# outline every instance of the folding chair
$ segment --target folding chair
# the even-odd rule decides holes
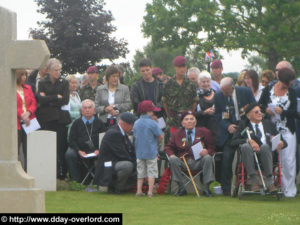
[[[95,172],[96,162],[97,156],[91,156],[93,157],[86,158],[82,158],[80,159],[81,163],[83,166],[87,171],[87,172],[82,181],[81,184],[86,184],[86,181],[90,181],[87,183],[90,184],[92,183],[95,176]],[[99,134],[99,146],[101,146],[101,143],[103,138],[105,134],[105,132],[103,132]]]
[[[87,171],[87,172],[81,183],[81,184],[85,185],[85,184],[91,184],[93,181],[95,175],[94,173],[96,160],[97,156],[93,156],[95,157],[86,158],[82,158],[80,159],[81,163],[83,166]],[[90,181],[87,183],[86,182],[86,181]]]
[[[192,190],[195,191],[193,185],[192,181],[187,170],[182,169],[181,171],[181,175],[182,175],[184,180],[182,181],[184,185],[184,186],[189,193],[191,189]],[[196,187],[198,190],[198,192],[201,192],[201,186],[200,188],[201,180],[202,170],[197,170],[199,171],[191,171],[192,176],[195,182]],[[176,193],[178,188],[177,186],[176,189],[172,190],[172,177],[171,175],[171,179],[168,188],[168,192],[171,193],[173,192]],[[168,160],[169,158],[167,154],[165,154],[167,158]],[[199,183],[197,181],[198,179]]]

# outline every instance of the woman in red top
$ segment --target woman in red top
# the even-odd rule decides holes
[[[25,84],[27,80],[27,74],[26,70],[16,70],[17,92],[17,117],[18,139],[18,152],[20,155],[20,148],[21,144],[23,145],[24,163],[23,167],[26,172],[27,168],[27,137],[25,131],[22,129],[21,124],[29,125],[31,119],[35,118],[35,113],[37,106],[36,100],[30,86]]]

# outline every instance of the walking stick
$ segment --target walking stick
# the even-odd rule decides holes
[[[258,160],[256,152],[253,150],[254,152],[254,156],[258,169],[261,181],[262,181],[264,191],[266,191],[266,186],[263,178],[262,173]],[[248,128],[246,132],[247,132],[248,139],[251,139],[250,134]]]
[[[190,176],[193,186],[197,195],[197,197],[200,197],[199,192],[196,186],[194,179],[192,175],[189,167],[185,158],[185,156],[187,153],[185,154],[181,157],[183,160],[187,168],[189,176]]]

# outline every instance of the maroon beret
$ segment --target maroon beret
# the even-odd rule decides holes
[[[191,111],[184,111],[181,115],[180,121],[181,121],[188,115],[193,115],[195,118],[195,113],[194,113]]]
[[[152,75],[156,75],[164,73],[163,72],[163,70],[161,69],[162,68],[156,67],[152,69]]]
[[[86,72],[89,73],[98,73],[99,72],[97,67],[95,66],[90,66],[87,70]]]
[[[211,64],[211,68],[223,68],[221,60],[217,59],[218,60],[214,60]]]
[[[156,108],[151,100],[145,100],[141,102],[140,102],[138,106],[138,113],[143,113],[152,111],[156,112],[161,111],[161,109],[157,107]]]
[[[183,66],[185,66],[187,63],[187,61],[185,57],[181,56],[178,56],[174,58],[173,62],[174,66],[178,67]]]

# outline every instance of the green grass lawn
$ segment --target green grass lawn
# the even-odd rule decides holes
[[[191,225],[195,224],[216,225],[232,225],[236,224],[263,225],[269,224],[276,225],[300,224],[300,197],[298,194],[296,198],[283,198],[279,201],[273,196],[244,196],[242,200],[235,198],[220,196],[216,196],[213,198],[197,197],[192,194],[182,197],[176,197],[168,194],[162,195],[156,195],[152,198],[144,197],[135,197],[134,193],[130,193],[122,195],[112,195],[105,193],[74,191],[59,191],[55,192],[46,192],[46,213],[123,213],[123,224],[138,225],[163,225],[167,224],[174,225]]]

